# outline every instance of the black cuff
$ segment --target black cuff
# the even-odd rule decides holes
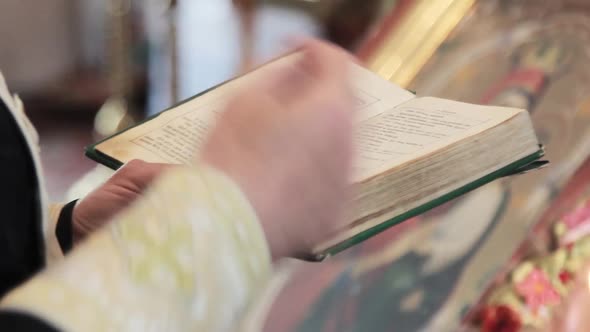
[[[56,328],[50,325],[46,322],[35,316],[31,314],[11,311],[0,311],[0,330],[5,331],[39,332],[59,332]]]
[[[55,234],[57,238],[59,244],[62,250],[63,254],[65,254],[71,250],[73,246],[73,235],[72,218],[73,210],[77,202],[77,199],[65,205],[62,209],[59,216],[56,227]]]

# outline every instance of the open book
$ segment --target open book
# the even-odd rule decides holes
[[[538,167],[545,162],[539,160],[543,154],[527,111],[508,108],[475,105],[430,97],[417,97],[412,93],[398,87],[357,65],[351,64],[352,81],[357,109],[356,130],[357,154],[353,180],[357,193],[350,207],[348,225],[326,242],[319,244],[307,259],[320,259],[343,250],[388,228],[498,178]],[[133,159],[155,162],[188,164],[234,90],[259,77],[267,70],[275,67],[292,65],[297,53],[276,60],[240,77],[204,92],[138,125],[113,136],[86,149],[89,157],[111,168],[116,168]]]

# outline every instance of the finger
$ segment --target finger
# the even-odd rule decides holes
[[[336,84],[342,85],[347,84],[348,72],[348,67],[351,61],[352,56],[336,46],[328,43],[313,39],[302,39],[299,50],[276,61],[277,67],[268,71],[271,73],[266,77],[261,85],[262,91],[268,91],[283,103],[287,104],[304,97],[306,93],[312,90]]]
[[[326,82],[341,83],[346,82],[348,74],[348,66],[352,60],[352,56],[342,49],[338,47],[328,43],[313,39],[309,39],[304,42],[302,49],[304,56],[304,65],[306,70],[321,84],[325,84]]]
[[[311,84],[312,79],[304,69],[301,58],[294,56],[295,58],[278,70],[275,77],[269,80],[270,86],[270,94],[283,104],[288,105],[295,101],[303,95]]]
[[[303,36],[289,36],[283,40],[285,40],[286,48],[291,49],[294,51],[301,52],[305,51],[307,49],[326,49],[329,51],[339,53],[350,61],[357,61],[356,56],[350,53],[344,49],[335,44],[320,39]]]
[[[309,88],[309,92],[304,98],[300,98],[295,106],[298,109],[305,110],[313,113],[318,112],[326,112],[323,110],[331,110],[326,113],[337,112],[341,112],[345,116],[351,116],[354,111],[354,104],[353,91],[352,87],[349,83],[349,77],[346,75],[342,82],[335,82],[328,80],[324,80],[322,81],[316,80],[312,88]]]
[[[350,74],[351,57],[341,49],[326,43],[316,40],[312,40],[307,42],[304,49],[307,70],[314,78],[313,83],[308,89],[313,96],[309,98],[324,102],[330,101],[339,103],[342,109],[351,109],[345,106],[352,102],[352,90]]]
[[[336,46],[317,40],[309,39],[301,42],[302,46],[299,51],[276,60],[269,69],[254,82],[248,85],[248,91],[254,90],[261,94],[268,94],[275,99],[286,108],[295,101],[303,99],[310,91],[327,88],[337,85],[341,87],[348,85],[348,69],[352,56]]]
[[[254,85],[258,93],[264,93],[269,95],[280,103],[286,106],[290,104],[301,97],[312,83],[312,78],[307,71],[301,54],[294,53],[286,56],[280,59],[275,60],[274,67],[269,69],[265,75],[262,75]],[[253,86],[249,86],[249,92]]]
[[[171,164],[157,163],[151,163],[140,160],[132,160],[124,165],[119,171],[117,171],[116,175],[127,179],[132,182],[140,188],[144,188],[148,186],[154,179],[165,171],[175,166]]]

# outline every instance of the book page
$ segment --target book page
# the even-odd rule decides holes
[[[488,106],[482,106],[429,97],[414,99],[404,104],[389,110],[380,116],[369,119],[360,124],[356,134],[356,139],[358,155],[355,170],[355,178],[359,181],[375,175],[431,152],[497,125],[516,115],[521,110]]]
[[[298,54],[293,54],[282,58],[264,66],[242,77],[238,78],[161,114],[155,118],[126,131],[97,145],[95,149],[124,163],[134,159],[140,159],[145,161],[180,164],[190,163],[194,154],[202,143],[218,115],[223,111],[226,104],[236,90],[254,80],[263,78],[265,74],[279,66],[286,66],[293,65],[298,58]],[[364,122],[415,97],[413,94],[386,81],[358,65],[351,63],[351,81],[357,113],[357,122]]]
[[[388,110],[415,98],[414,94],[392,83],[385,80],[364,68],[353,64],[351,67],[351,74],[354,98],[357,111],[357,121],[362,122],[379,115]]]

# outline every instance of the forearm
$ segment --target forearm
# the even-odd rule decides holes
[[[198,171],[183,169],[164,175],[144,197],[107,227],[90,238],[65,259],[7,296],[2,303],[2,308],[29,312],[66,330],[117,330],[134,331],[154,327],[158,330],[203,330],[212,331],[225,330],[231,326],[230,318],[236,318],[259,286],[263,284],[270,271],[270,257],[263,232],[250,205],[238,188],[225,177],[212,170],[202,168]]]

